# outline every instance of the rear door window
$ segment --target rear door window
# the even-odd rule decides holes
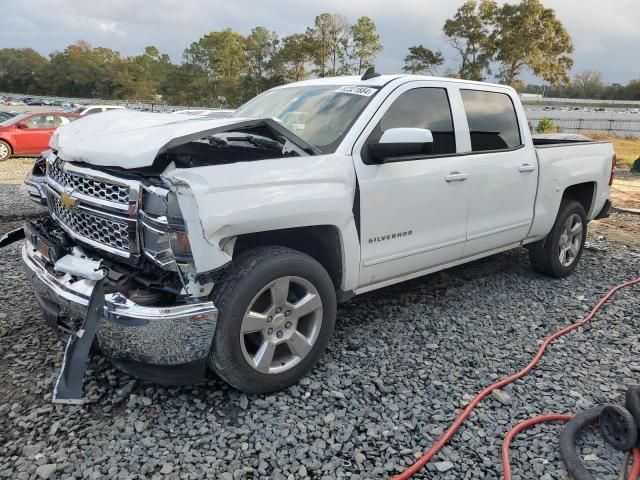
[[[36,129],[45,129],[54,128],[55,120],[55,115],[51,114],[45,114],[41,115],[36,115],[29,118],[26,123],[28,124],[29,128]]]
[[[522,144],[516,111],[511,99],[507,94],[474,90],[460,90],[469,126],[472,150],[474,152],[504,150],[514,148]]]
[[[416,88],[402,93],[387,110],[369,138],[368,143],[377,143],[385,130],[393,128],[421,128],[430,130],[434,140],[431,155],[443,155],[456,153],[456,146],[453,121],[447,91],[443,88]]]

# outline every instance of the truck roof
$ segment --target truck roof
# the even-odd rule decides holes
[[[354,75],[350,76],[342,76],[319,78],[310,79],[283,85],[275,88],[285,88],[293,86],[334,85],[347,85],[377,87],[381,87],[394,80],[411,81],[417,81],[450,82],[463,84],[510,88],[509,86],[492,83],[466,80],[452,78],[423,75],[397,74],[384,74],[366,80],[362,80],[361,76]]]

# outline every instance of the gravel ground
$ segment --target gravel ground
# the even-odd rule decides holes
[[[534,273],[521,249],[359,297],[339,308],[337,329],[327,354],[307,378],[285,391],[267,396],[243,395],[214,378],[201,386],[168,388],[146,383],[114,369],[106,359],[96,354],[90,361],[84,389],[90,402],[80,408],[50,404],[53,382],[62,359],[62,348],[45,325],[21,270],[18,244],[1,253],[0,321],[0,478],[17,479],[54,478],[155,478],[285,479],[384,478],[405,468],[447,428],[460,408],[482,387],[528,363],[541,338],[584,315],[609,287],[637,275],[640,253],[592,236],[582,263],[572,278],[554,281]],[[589,326],[559,340],[532,374],[482,403],[453,440],[418,478],[453,479],[493,479],[501,476],[500,447],[507,427],[531,416],[549,412],[576,413],[600,403],[621,401],[626,384],[640,383],[639,338],[640,286],[620,292]],[[558,425],[543,425],[522,434],[511,447],[514,479],[568,479],[558,453]],[[605,445],[599,436],[588,432],[581,441],[581,451],[598,479],[614,479],[623,457]],[[4,230],[17,222],[8,220],[34,211],[17,203],[4,213]],[[13,196],[8,186],[0,186],[0,202]]]
[[[21,184],[23,181],[27,173],[32,169],[36,157],[14,157],[0,163],[0,184]]]

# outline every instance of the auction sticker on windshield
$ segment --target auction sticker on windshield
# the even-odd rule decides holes
[[[368,97],[376,93],[377,89],[368,87],[354,86],[344,86],[337,90],[337,92],[359,95]]]

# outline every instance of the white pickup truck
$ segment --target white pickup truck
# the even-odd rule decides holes
[[[336,304],[356,295],[518,247],[527,246],[534,269],[558,278],[571,274],[583,253],[588,221],[607,215],[616,157],[610,143],[551,137],[533,139],[516,91],[506,86],[430,77],[368,74],[364,76],[315,79],[278,87],[259,95],[227,118],[212,119],[120,111],[91,116],[60,128],[52,138],[45,168],[50,219],[25,225],[24,265],[49,324],[71,338],[86,330],[85,318],[99,282],[104,295],[95,331],[98,348],[119,367],[136,375],[162,383],[184,383],[203,378],[207,365],[230,385],[247,392],[269,392],[293,384],[316,363],[329,342],[336,320]]]

